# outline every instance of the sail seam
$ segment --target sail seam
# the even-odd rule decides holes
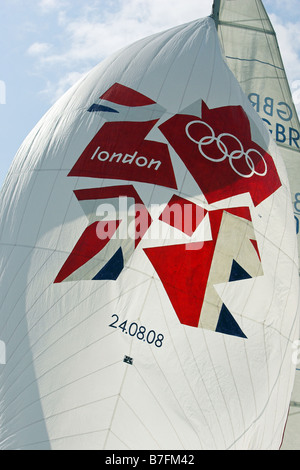
[[[235,57],[230,56],[226,56],[226,58],[236,60],[251,62],[258,62],[265,65],[268,65],[276,69],[278,69],[284,71],[284,69],[283,68],[272,64],[268,62],[262,61],[258,59],[250,59]]]
[[[276,34],[274,31],[266,30],[262,28],[255,27],[246,25],[242,25],[239,23],[233,23],[225,21],[219,20],[218,25],[223,26],[228,26],[243,29],[245,29],[258,32],[274,36],[276,36]]]

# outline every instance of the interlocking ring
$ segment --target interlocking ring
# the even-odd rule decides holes
[[[217,137],[212,127],[206,123],[200,120],[194,120],[187,124],[186,129],[186,134],[191,141],[198,145],[200,154],[206,159],[215,163],[221,162],[228,158],[230,166],[235,173],[241,177],[246,178],[250,178],[255,175],[260,176],[265,176],[268,170],[266,161],[261,153],[257,150],[252,148],[245,151],[243,145],[237,137],[228,133],[222,133]],[[199,125],[204,126],[210,131],[210,135],[203,137],[199,140],[196,140],[190,133],[190,126]],[[215,142],[218,148],[223,155],[221,157],[217,157],[210,154],[210,155],[204,152],[203,148],[208,146]],[[243,159],[243,157],[250,171],[249,174],[240,173],[233,162]],[[240,148],[229,153],[228,147],[226,145],[222,140],[224,137],[234,139]],[[257,171],[255,163],[251,155],[253,153],[259,156],[264,165],[264,170],[261,172]]]

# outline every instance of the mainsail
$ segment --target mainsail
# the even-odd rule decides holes
[[[279,449],[284,431],[294,379],[291,344],[298,336],[298,260],[296,235],[287,173],[282,159],[268,131],[224,61],[214,21],[210,16],[149,37],[120,50],[94,69],[59,100],[32,131],[19,150],[2,189],[0,204],[0,340],[6,344],[6,365],[0,365],[0,449],[142,449],[159,450],[210,449]]]
[[[287,169],[291,189],[296,228],[298,236],[298,246],[300,239],[300,126],[298,115],[293,101],[291,92],[274,29],[261,0],[217,0],[214,4],[213,16],[216,22],[220,41],[228,64],[254,108],[262,118],[280,149]]]
[[[215,0],[213,8],[213,16],[215,20],[221,44],[228,64],[254,108],[260,115],[279,147],[287,169],[291,191],[298,242],[298,253],[300,245],[300,125],[280,51],[274,29],[261,0]],[[299,371],[297,370],[296,381],[291,403],[290,415],[285,434],[283,449],[299,449],[300,435],[300,426],[299,413],[300,399],[299,388],[300,380]],[[297,358],[298,342],[294,344],[295,357]]]

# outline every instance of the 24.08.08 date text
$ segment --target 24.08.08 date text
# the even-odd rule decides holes
[[[136,337],[140,341],[146,342],[151,345],[153,344],[158,348],[163,347],[164,335],[160,333],[158,334],[153,330],[147,331],[146,327],[142,325],[140,326],[135,322],[129,323],[127,319],[119,324],[119,317],[116,313],[111,317],[116,319],[108,326],[117,329],[119,327],[124,334],[128,334],[132,337]]]

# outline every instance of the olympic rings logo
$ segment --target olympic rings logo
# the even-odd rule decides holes
[[[198,145],[200,154],[208,160],[216,163],[224,161],[228,158],[230,166],[235,173],[241,177],[246,178],[250,178],[255,175],[260,176],[265,176],[267,173],[267,164],[262,154],[256,149],[250,149],[245,152],[243,145],[238,138],[231,134],[227,133],[222,133],[217,137],[211,126],[200,120],[195,120],[186,125],[186,134],[191,141]],[[211,135],[203,137],[199,141],[193,138],[190,133],[190,128],[197,125],[204,126],[209,130]],[[205,152],[205,148],[209,146],[215,142],[222,155],[221,157],[217,157]],[[246,174],[240,172],[236,167],[236,162],[244,158],[250,172]],[[229,153],[228,146],[223,142],[224,137],[232,139],[236,142],[239,148]],[[256,165],[254,161],[255,154],[263,162],[264,168],[262,172],[256,171]]]

